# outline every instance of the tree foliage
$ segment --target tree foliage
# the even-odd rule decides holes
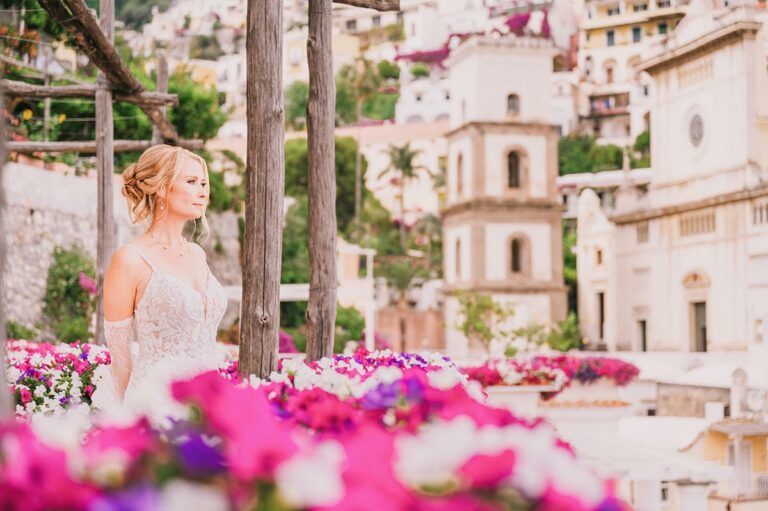
[[[116,19],[123,21],[127,27],[136,30],[141,30],[144,24],[149,23],[152,17],[152,10],[153,6],[157,6],[161,12],[167,9],[172,0],[156,0],[149,2],[142,0],[116,0],[115,5]]]
[[[398,80],[400,76],[400,69],[398,65],[388,60],[382,60],[377,63],[377,68],[379,76],[384,80]]]
[[[64,342],[87,341],[92,335],[89,328],[91,319],[95,309],[95,285],[92,281],[95,277],[95,269],[93,261],[89,258],[81,247],[75,246],[69,248],[55,247],[53,254],[53,261],[48,271],[47,277],[43,311],[49,321],[58,341]]]
[[[574,349],[579,349],[581,346],[581,337],[578,318],[574,312],[570,312],[566,319],[557,323],[556,327],[552,329],[546,341],[552,349],[564,352]]]
[[[563,175],[575,173],[592,172],[621,169],[623,161],[623,150],[615,145],[597,145],[594,137],[570,135],[560,139],[558,145],[559,174]]]
[[[336,211],[338,228],[339,232],[346,233],[351,227],[354,215],[355,169],[355,155],[357,144],[353,138],[347,137],[337,137],[335,143],[336,195]],[[308,196],[308,149],[307,140],[302,138],[287,141],[285,145],[285,191],[286,195],[296,198]],[[362,169],[362,181],[365,182],[365,175],[367,164],[363,158]],[[364,196],[369,193],[365,187],[362,188]]]
[[[218,41],[216,34],[208,35],[200,34],[194,36],[191,41],[189,53],[190,58],[196,59],[215,60],[224,55],[224,53]]]
[[[632,168],[647,168],[651,166],[650,141],[650,132],[647,129],[637,136],[633,146],[634,154],[632,156],[630,163]]]
[[[220,108],[218,91],[214,88],[208,88],[193,81],[185,67],[179,67],[169,78],[169,92],[178,94],[180,106],[169,108],[168,116],[175,126],[181,138],[207,140],[215,137],[221,127],[227,121],[227,114]]]
[[[302,81],[295,81],[288,86],[285,91],[285,119],[286,127],[295,130],[302,130],[306,128],[306,123],[309,89],[309,83]]]
[[[491,295],[481,293],[461,291],[457,293],[460,307],[459,312],[460,321],[456,326],[470,341],[479,344],[489,353],[492,341],[497,340],[506,343],[512,338],[513,333],[506,329],[506,323],[514,314],[514,309],[509,305],[501,304],[493,300]]]
[[[577,257],[575,251],[577,242],[577,238],[575,229],[569,229],[564,227],[563,232],[563,249],[564,271],[564,277],[565,283],[568,288],[568,302],[570,311],[577,311]]]

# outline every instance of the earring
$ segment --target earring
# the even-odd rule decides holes
[[[161,203],[160,206],[160,210],[164,210],[165,207],[163,203]]]

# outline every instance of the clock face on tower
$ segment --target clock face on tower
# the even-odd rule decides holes
[[[701,142],[703,138],[704,132],[704,127],[702,118],[698,113],[691,118],[689,126],[689,134],[690,140],[694,147],[697,147]]]

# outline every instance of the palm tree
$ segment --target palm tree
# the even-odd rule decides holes
[[[364,103],[379,91],[381,84],[381,79],[374,64],[361,55],[355,59],[354,65],[344,66],[339,73],[342,79],[349,84],[355,95],[356,115],[357,122],[361,122]],[[354,236],[355,240],[359,239],[360,233],[360,220],[362,204],[362,159],[360,147],[359,129],[356,138],[357,144],[355,166],[355,221]]]
[[[397,174],[400,187],[400,237],[401,247],[404,253],[406,250],[405,214],[404,203],[404,193],[407,182],[417,177],[417,170],[425,170],[431,177],[432,174],[426,167],[414,164],[414,160],[421,154],[421,150],[411,148],[409,142],[399,147],[390,143],[387,152],[390,162],[388,167],[379,175],[379,179],[391,171]]]
[[[428,267],[429,271],[428,273],[430,278],[439,278],[442,266],[441,248],[442,232],[442,224],[439,217],[431,213],[423,216],[414,225],[413,230],[417,235],[424,238],[426,242],[427,255],[429,263]]]

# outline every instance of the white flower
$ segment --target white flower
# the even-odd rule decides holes
[[[401,480],[412,487],[417,488],[429,485],[438,485],[452,481],[457,470],[475,453],[476,429],[472,419],[462,416],[448,422],[437,422],[426,426],[416,435],[402,435],[395,440],[396,457],[395,470]]]
[[[344,451],[340,444],[334,441],[326,441],[319,445],[309,453],[303,452],[282,463],[276,470],[276,481],[281,495],[287,503],[298,508],[307,508],[319,506],[330,506],[339,501],[344,495],[344,486],[341,474],[341,464],[344,459]]]
[[[174,480],[165,486],[162,492],[159,509],[166,511],[228,511],[230,507],[226,497],[218,488],[201,484],[193,483],[181,480]]]
[[[456,370],[447,369],[442,369],[428,372],[427,375],[430,385],[438,389],[447,390],[452,388],[459,384],[466,385],[467,381],[467,377]]]
[[[503,365],[498,368],[504,382],[508,385],[517,385],[523,378],[523,374],[511,368]]]

